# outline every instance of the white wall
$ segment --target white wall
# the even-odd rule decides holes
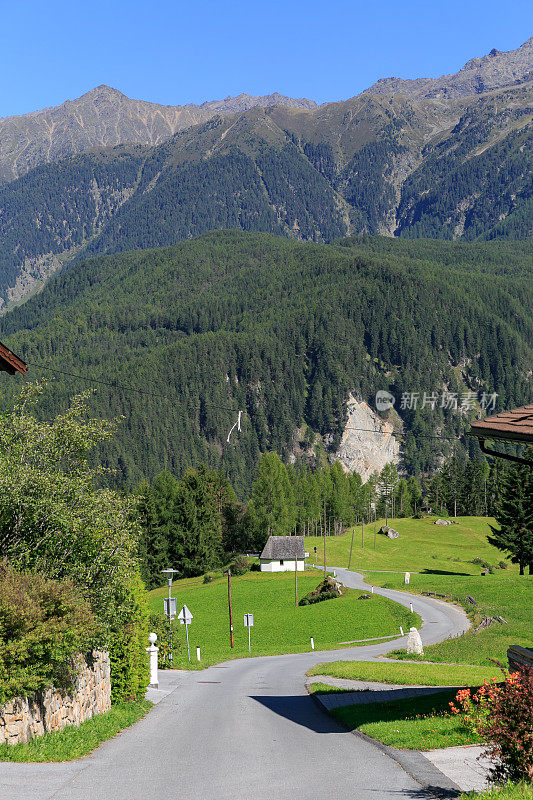
[[[295,563],[294,559],[284,559],[284,563],[282,565],[279,560],[264,559],[260,559],[260,571],[271,572],[295,571]],[[304,571],[305,563],[303,559],[302,560],[298,559],[297,564],[297,571]]]

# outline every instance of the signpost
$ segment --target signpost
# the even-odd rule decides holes
[[[177,600],[171,596],[172,583],[174,574],[178,572],[178,570],[167,568],[161,572],[166,575],[168,580],[168,598],[164,598],[164,612],[168,619],[169,624],[168,645],[168,661],[172,662],[173,658],[172,645],[172,620],[175,618],[177,609]]]
[[[190,663],[190,653],[189,640],[188,627],[192,620],[193,616],[191,612],[186,605],[184,605],[178,615],[179,620],[181,625],[185,624],[186,628],[187,649],[188,653],[188,659]]]
[[[244,614],[244,626],[248,628],[249,638],[249,652],[251,652],[251,629],[254,625],[254,615],[252,614]]]

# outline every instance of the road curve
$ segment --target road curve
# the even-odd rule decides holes
[[[326,797],[347,797],[359,800],[392,800],[431,797],[402,767],[373,744],[347,733],[324,714],[304,690],[304,672],[318,662],[337,660],[369,660],[405,643],[405,638],[382,644],[340,650],[235,660],[198,672],[161,673],[161,684],[169,693],[143,720],[100,747],[92,756],[67,764],[0,764],[0,800],[166,800],[215,798],[221,800],[322,800]],[[423,619],[422,638],[427,645],[464,631],[468,625],[464,611],[437,600],[376,588],[376,592],[408,606],[410,602]],[[369,590],[361,575],[338,568],[337,575],[348,587]]]

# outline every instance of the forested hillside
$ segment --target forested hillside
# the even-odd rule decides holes
[[[452,99],[363,94],[349,101],[329,104],[310,110],[281,106],[249,109],[241,113],[216,117],[182,131],[158,146],[126,145],[85,153],[36,168],[0,189],[0,303],[20,300],[53,272],[88,255],[170,245],[212,230],[229,228],[274,233],[301,240],[329,243],[347,235],[374,234],[468,240],[500,238],[523,239],[531,236],[532,173],[531,166],[532,80],[476,96]]]
[[[373,405],[377,388],[401,392],[457,391],[498,392],[497,410],[529,401],[532,340],[530,252],[527,243],[465,244],[366,237],[348,239],[337,245],[299,243],[270,235],[220,231],[169,248],[98,257],[76,265],[47,284],[42,293],[4,316],[0,337],[28,363],[28,380],[45,376],[51,381],[40,411],[47,416],[65,405],[68,394],[95,387],[91,403],[98,415],[124,417],[117,440],[101,447],[99,459],[117,471],[115,481],[130,486],[167,468],[180,475],[188,465],[206,464],[225,469],[241,498],[249,495],[251,473],[261,451],[276,450],[287,460],[303,435],[319,461],[336,450],[345,419],[345,402],[350,391]],[[402,410],[394,425],[403,429],[402,463],[413,475],[432,470],[453,445],[429,437],[459,433],[465,428],[468,413],[439,408]],[[18,383],[1,376],[3,403],[8,406]],[[242,430],[225,439],[243,409]],[[472,442],[458,444],[458,449],[478,447]]]

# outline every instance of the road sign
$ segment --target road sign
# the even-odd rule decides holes
[[[164,614],[172,619],[176,616],[177,612],[177,598],[164,598]]]
[[[193,616],[191,612],[185,604],[180,611],[178,615],[178,619],[180,620],[180,624],[184,624],[189,625],[193,618]]]
[[[191,612],[185,604],[179,613],[178,618],[180,620],[180,624],[185,624],[186,628],[188,659],[190,662],[190,649],[189,642],[188,627],[192,620],[193,616]]]
[[[249,652],[251,652],[251,629],[254,625],[254,615],[252,614],[244,614],[244,626],[248,628],[249,640]]]

